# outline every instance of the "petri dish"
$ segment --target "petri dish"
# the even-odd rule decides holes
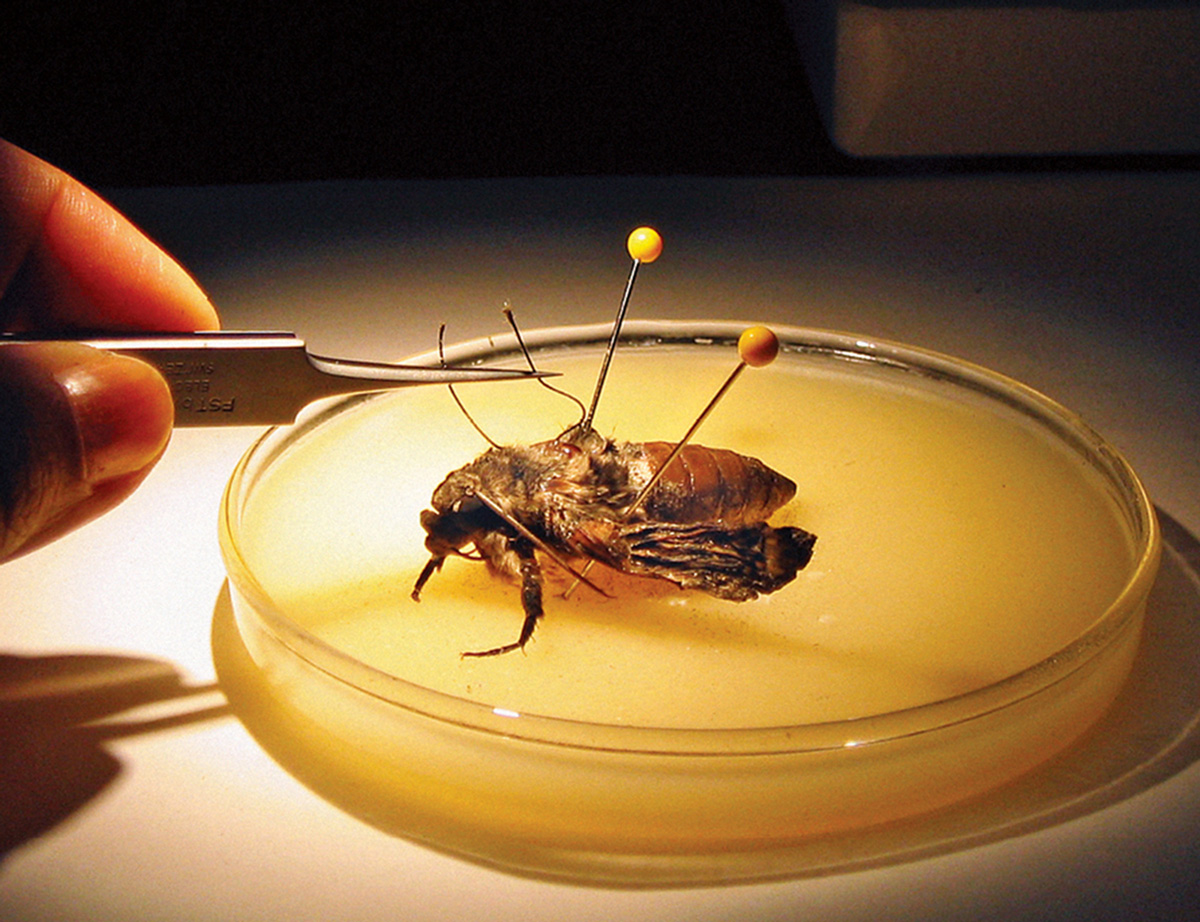
[[[457,388],[470,421],[446,388],[418,388],[313,405],[294,426],[269,430],[236,466],[223,501],[220,534],[236,628],[273,699],[325,736],[331,770],[373,779],[389,827],[442,850],[521,873],[621,885],[708,883],[786,875],[806,842],[918,816],[993,790],[1065,750],[1106,712],[1131,668],[1160,554],[1159,527],[1143,486],[1121,455],[1076,415],[1022,384],[961,360],[905,345],[828,331],[774,326],[783,347],[775,364],[743,374],[692,440],[755,457],[797,482],[796,496],[770,519],[817,534],[812,561],[779,591],[738,603],[596,568],[605,596],[580,587],[565,598],[569,577],[546,567],[544,616],[526,650],[482,659],[460,655],[514,640],[523,617],[519,590],[476,560],[449,558],[415,603],[409,593],[427,557],[419,515],[444,477],[488,448],[478,430],[500,445],[549,440],[578,419],[574,404],[531,381]],[[643,321],[626,324],[596,418],[596,430],[618,441],[678,440],[734,366],[741,323]],[[586,400],[611,330],[596,325],[532,331],[525,338],[538,367],[563,373],[554,384]],[[512,336],[454,346],[450,360],[494,364],[525,362]]]

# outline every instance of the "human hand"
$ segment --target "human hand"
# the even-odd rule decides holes
[[[0,347],[0,561],[34,549],[118,504],[141,482],[164,450],[173,424],[173,404],[164,378],[144,362],[74,343],[45,342]],[[71,177],[19,148],[0,140],[0,330],[71,335],[73,331],[192,331],[220,326],[215,310],[192,277],[113,208]]]

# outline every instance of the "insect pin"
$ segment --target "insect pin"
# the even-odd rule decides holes
[[[618,442],[596,433],[592,422],[619,336],[639,265],[659,258],[662,238],[651,228],[637,228],[626,242],[633,264],[591,401],[579,421],[552,439],[528,445],[493,445],[470,463],[450,473],[433,492],[431,506],[420,517],[430,557],[416,580],[411,596],[417,601],[427,582],[451,555],[484,562],[493,573],[519,583],[524,619],[516,640],[496,647],[461,654],[465,657],[489,657],[524,648],[544,613],[541,553],[576,578],[566,595],[581,584],[604,594],[587,576],[596,563],[633,576],[657,578],[724,599],[743,602],[786,586],[810,560],[817,537],[798,527],[768,525],[767,519],[795,496],[796,483],[755,458],[730,450],[693,444],[690,439],[747,366],[769,365],[778,352],[778,338],[766,327],[751,327],[739,337],[739,363],[680,441]],[[510,312],[505,312],[529,364],[535,367]]]

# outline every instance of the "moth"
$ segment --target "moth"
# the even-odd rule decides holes
[[[796,484],[758,459],[729,450],[688,443],[688,439],[746,363],[766,364],[746,357],[681,442],[620,442],[603,437],[590,425],[628,301],[632,273],[590,406],[579,422],[552,439],[528,445],[495,445],[471,462],[450,473],[433,492],[430,507],[419,516],[430,556],[415,582],[411,597],[418,601],[427,582],[451,555],[479,561],[519,585],[524,618],[517,639],[498,647],[462,653],[468,657],[493,656],[525,648],[544,612],[542,554],[596,591],[603,593],[586,575],[595,563],[632,575],[659,579],[725,599],[744,602],[789,584],[812,557],[816,536],[799,527],[769,525],[767,519],[795,496]],[[536,368],[508,309],[504,311],[531,368]]]
[[[452,473],[434,490],[430,508],[420,514],[430,556],[412,591],[414,600],[449,555],[483,560],[496,573],[519,582],[525,619],[516,641],[464,656],[492,656],[525,647],[543,613],[542,569],[537,556],[539,550],[585,581],[572,562],[588,559],[631,575],[659,578],[725,599],[745,601],[787,585],[811,558],[816,536],[798,527],[768,525],[766,519],[795,495],[795,483],[755,458],[724,449],[688,444],[674,459],[645,501],[630,513],[630,505],[675,445],[665,442],[615,442],[597,435],[569,430],[554,439],[534,444],[495,447]]]

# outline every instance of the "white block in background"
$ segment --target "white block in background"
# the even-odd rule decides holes
[[[855,156],[964,156],[977,155],[1174,153],[1200,151],[1200,2],[1196,0],[1140,0],[1049,3],[976,0],[888,0],[864,3],[847,0],[788,0],[788,8],[827,130],[840,150]]]

